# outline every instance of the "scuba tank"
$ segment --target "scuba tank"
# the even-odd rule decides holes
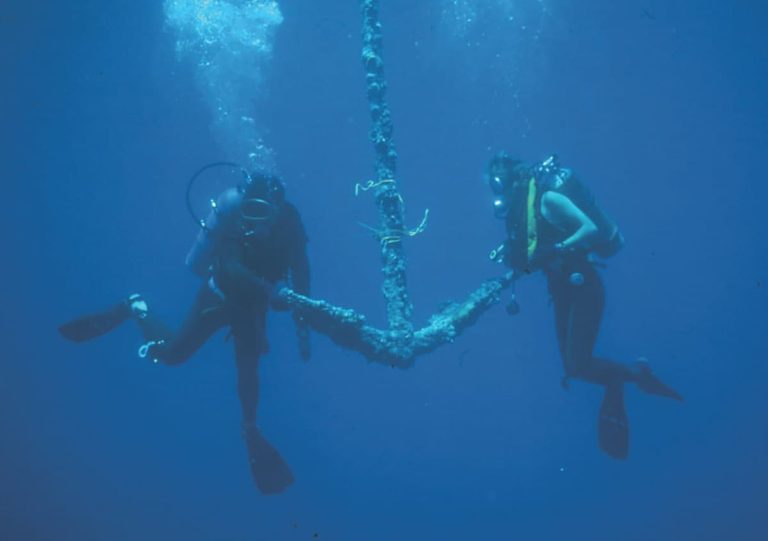
[[[554,191],[567,197],[585,214],[590,218],[597,228],[597,237],[592,243],[590,251],[604,259],[613,256],[623,247],[624,239],[617,225],[602,209],[597,203],[593,194],[569,168],[561,168],[557,162],[557,157],[554,155],[543,162],[537,170],[537,181],[540,186],[542,194],[547,191]]]
[[[573,173],[571,169],[560,167],[557,156],[553,155],[533,167],[518,165],[509,174],[511,178],[503,179],[503,193],[492,185],[498,201],[494,201],[495,210],[503,208],[508,238],[505,244],[503,258],[497,257],[513,268],[530,271],[529,265],[540,248],[551,246],[562,240],[562,233],[551,226],[541,215],[541,196],[548,191],[554,191],[563,195],[569,199],[592,220],[599,231],[589,250],[602,258],[607,258],[617,253],[624,244],[624,240],[615,222],[606,215],[596,202],[592,193]]]

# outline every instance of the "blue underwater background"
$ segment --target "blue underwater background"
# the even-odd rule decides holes
[[[0,538],[31,540],[225,539],[440,540],[762,540],[768,527],[768,351],[766,344],[766,289],[768,280],[766,159],[768,107],[768,3],[754,1],[644,0],[639,2],[540,0],[382,0],[385,65],[400,161],[398,179],[414,226],[430,208],[429,228],[406,245],[416,322],[422,324],[445,299],[462,298],[481,282],[502,272],[486,256],[503,238],[503,224],[494,219],[482,174],[485,161],[499,148],[530,161],[554,152],[581,175],[623,230],[628,244],[603,273],[609,295],[597,352],[625,361],[647,355],[659,375],[686,396],[683,404],[648,396],[629,385],[626,398],[632,433],[630,458],[621,463],[599,452],[595,423],[602,390],[577,381],[565,392],[544,278],[533,276],[518,286],[522,313],[510,318],[499,304],[462,337],[403,371],[382,367],[313,334],[313,360],[300,362],[290,317],[278,313],[269,318],[270,354],[262,359],[259,425],[291,465],[298,481],[283,495],[266,498],[253,488],[241,436],[231,346],[220,333],[183,367],[159,367],[137,358],[138,331],[130,324],[95,342],[76,347],[58,337],[57,324],[139,290],[175,324],[184,316],[198,284],[183,260],[196,231],[183,202],[187,178],[201,165],[233,156],[212,127],[211,87],[204,93],[194,60],[180,58],[161,2],[148,0],[7,0],[0,7],[2,236],[3,246],[0,383]],[[364,312],[376,324],[385,325],[377,242],[358,223],[377,223],[371,196],[354,197],[354,185],[372,177],[373,156],[360,55],[360,12],[356,1],[279,0],[283,21],[275,26],[273,51],[258,60],[260,72],[243,99],[309,231],[314,295]]]

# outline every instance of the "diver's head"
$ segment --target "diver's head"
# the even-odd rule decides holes
[[[268,234],[275,223],[280,209],[284,202],[285,188],[283,183],[279,177],[263,172],[253,172],[248,175],[247,181],[241,188],[243,196],[240,211],[243,227],[249,235],[262,236]]]
[[[530,179],[530,168],[520,160],[513,159],[504,151],[498,153],[489,161],[486,172],[486,180],[494,195],[494,214],[499,218],[505,218],[508,212],[508,200],[511,193],[519,186]]]

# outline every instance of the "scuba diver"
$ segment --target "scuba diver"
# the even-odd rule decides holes
[[[561,167],[554,155],[537,165],[526,164],[501,151],[489,161],[487,172],[487,180],[494,194],[494,209],[496,217],[505,220],[507,240],[490,254],[492,259],[512,267],[515,278],[538,271],[545,275],[554,306],[556,333],[564,370],[563,387],[567,390],[570,377],[605,386],[605,393],[598,417],[598,439],[600,447],[610,456],[620,459],[626,458],[629,448],[629,428],[623,397],[624,383],[631,382],[647,393],[678,400],[683,400],[677,392],[659,380],[645,359],[641,358],[632,363],[623,363],[595,356],[593,352],[603,313],[605,298],[604,286],[596,267],[600,265],[594,257],[607,258],[618,252],[624,244],[624,239],[616,224],[603,212],[588,189],[569,168]],[[517,313],[519,308],[514,294],[506,309],[511,314]]]
[[[135,294],[107,310],[77,318],[61,326],[59,330],[64,337],[75,342],[83,342],[105,334],[131,318],[137,322],[145,341],[139,350],[139,356],[169,365],[181,364],[200,348],[215,331],[228,326],[234,343],[239,398],[242,411],[242,433],[247,447],[251,470],[256,486],[265,494],[280,493],[294,481],[291,470],[278,453],[262,436],[256,425],[256,414],[259,395],[258,380],[258,359],[267,351],[266,314],[269,307],[280,310],[288,308],[279,302],[276,283],[286,279],[296,292],[308,295],[310,284],[309,264],[306,252],[306,236],[298,210],[285,199],[285,186],[279,178],[263,173],[245,173],[245,182],[222,193],[216,202],[211,202],[212,210],[207,220],[198,222],[202,228],[185,261],[202,282],[193,305],[178,331],[174,333],[158,318],[141,295]],[[294,314],[302,359],[308,360],[310,356],[308,328],[301,318]],[[191,179],[190,186],[199,173],[211,166],[206,166]]]

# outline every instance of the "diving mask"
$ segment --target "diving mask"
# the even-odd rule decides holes
[[[246,237],[253,237],[260,238],[269,235],[276,218],[277,212],[276,206],[268,200],[260,198],[251,198],[242,200],[240,212],[242,228]]]
[[[264,223],[272,221],[276,213],[275,205],[267,200],[260,198],[253,198],[249,199],[244,199],[241,204],[241,215],[242,219],[249,223]]]

